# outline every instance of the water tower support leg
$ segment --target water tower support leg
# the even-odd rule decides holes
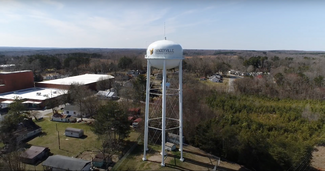
[[[180,161],[184,162],[183,153],[183,115],[182,117],[183,113],[183,109],[182,104],[183,100],[182,95],[182,60],[179,65],[179,150],[181,155],[180,157]]]
[[[165,127],[166,117],[166,60],[164,60],[163,67],[163,75],[162,92],[162,161],[161,166],[165,166],[164,160],[165,156],[165,129],[166,125]]]
[[[146,158],[146,152],[148,149],[148,129],[149,115],[149,111],[150,91],[150,78],[151,72],[150,74],[151,68],[151,66],[149,60],[147,63],[147,75],[146,92],[146,98],[145,115],[145,122],[144,139],[144,152],[142,160],[144,161],[148,160]]]

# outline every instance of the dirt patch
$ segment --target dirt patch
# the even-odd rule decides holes
[[[323,171],[325,171],[325,146],[318,146],[315,151],[314,151],[312,155],[313,157],[312,156],[311,166],[318,170]]]
[[[182,170],[186,171],[205,170],[212,170],[215,168],[218,170],[232,171],[239,170],[245,168],[237,164],[225,161],[221,161],[218,157],[211,155],[197,148],[188,145],[183,147],[183,154],[184,162],[180,161],[180,153],[177,148],[177,150],[173,152],[168,151],[165,160],[165,167],[161,167],[162,156],[160,153],[159,146],[156,146],[150,149],[147,153],[147,161],[142,161],[143,156],[142,151],[143,150],[142,146],[138,146],[132,154],[122,163],[120,168],[117,169],[122,170],[128,170],[126,169],[133,170]]]
[[[162,159],[162,155],[161,154],[157,152],[158,153],[155,153],[152,157],[151,155],[148,159],[148,161],[156,162],[160,162],[161,164]],[[165,154],[165,161],[167,164],[170,160],[170,158],[168,158]]]
[[[238,164],[220,160],[218,157],[214,156],[203,151],[198,148],[191,146],[185,146],[183,149],[185,158],[184,163],[188,163],[186,168],[188,168],[191,170],[211,170],[217,167],[217,169],[222,170],[239,170],[243,168],[242,166],[238,165]]]

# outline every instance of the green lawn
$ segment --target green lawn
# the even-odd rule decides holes
[[[32,145],[49,147],[53,154],[58,154],[67,156],[76,157],[80,153],[86,150],[95,150],[100,147],[100,143],[97,139],[97,137],[91,130],[91,126],[85,123],[69,123],[55,122],[51,121],[46,118],[40,121],[36,121],[36,124],[42,127],[43,134],[35,138],[28,142],[28,144]],[[84,131],[85,137],[81,138],[66,137],[64,134],[65,130],[68,127],[83,129]],[[59,131],[60,149],[59,147],[58,136]],[[57,126],[58,132],[55,130]]]
[[[50,148],[51,153],[56,154],[72,157],[76,157],[79,154],[86,150],[98,150],[100,146],[100,142],[97,137],[91,130],[91,126],[85,123],[71,123],[55,122],[51,121],[47,118],[42,119],[44,120],[34,122],[42,128],[43,134],[29,141],[27,145],[45,146]],[[66,137],[64,134],[66,127],[78,128],[79,129],[83,129],[86,136],[85,138],[80,138]],[[136,142],[140,134],[140,133],[135,131],[131,131],[130,136],[126,139],[132,142]],[[42,164],[38,164],[37,166],[31,165],[26,165],[26,170],[42,170]],[[59,148],[58,137],[58,133],[56,130],[56,126],[59,132],[60,142],[60,150]]]
[[[97,140],[97,136],[91,130],[91,126],[85,123],[68,123],[54,122],[47,119],[49,118],[44,118],[43,120],[34,122],[41,127],[43,134],[29,141],[27,145],[45,146],[50,148],[51,153],[56,154],[72,157],[76,157],[79,154],[86,150],[95,150],[97,151],[100,146],[100,142]],[[64,134],[65,130],[68,127],[83,129],[84,131],[85,137],[81,138],[66,137]],[[27,170],[42,170],[42,164],[38,164],[37,166],[27,164],[26,167]],[[58,137],[58,133],[56,130],[56,125],[59,132],[60,144],[60,150],[59,148]]]

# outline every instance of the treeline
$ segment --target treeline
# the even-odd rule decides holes
[[[245,67],[252,66],[254,67],[254,71],[253,69],[254,72],[257,68],[262,68],[262,70],[265,66],[265,61],[269,58],[265,56],[262,56],[264,57],[258,56],[256,57],[250,57],[249,59],[245,60],[244,60],[243,64]]]
[[[79,66],[82,65],[86,66],[89,65],[90,61],[90,58],[85,56],[75,55],[71,55],[64,59],[64,68],[68,68],[72,67],[74,68]]]
[[[60,59],[54,56],[40,55],[32,55],[27,58],[27,62],[30,64],[35,63],[35,65],[39,65],[39,69],[44,70],[48,68],[62,69],[61,68],[61,63]]]
[[[273,75],[263,75],[259,77],[247,77],[240,79],[234,80],[234,86],[237,93],[241,94],[260,95],[275,98],[286,99],[284,98],[299,99],[323,99],[325,96],[325,83],[324,76],[320,75],[313,75],[311,76],[304,73],[309,71],[309,66],[305,66],[297,68],[288,68],[284,69],[284,72],[279,72]]]
[[[192,144],[208,152],[210,152],[225,159],[240,163],[253,170],[295,170],[308,167],[310,162],[313,149],[315,145],[325,142],[325,137],[321,137],[325,132],[324,122],[325,102],[314,100],[282,100],[278,98],[270,98],[251,95],[236,95],[218,92],[215,91],[206,98],[206,103],[213,111],[214,115],[213,119],[207,119],[196,125],[195,130],[191,134],[187,134],[186,139]]]
[[[40,81],[42,80],[42,76],[41,76],[44,72],[48,72],[59,71],[70,74],[71,75],[78,75],[80,71],[81,72],[87,72],[92,59],[96,58],[100,58],[102,56],[101,54],[93,53],[72,53],[68,54],[62,54],[48,55],[38,54],[20,57],[16,59],[16,66],[15,70],[23,70],[25,69],[32,70],[34,74],[35,78],[33,79],[36,81]]]
[[[72,53],[68,54],[63,55],[65,56],[59,54],[57,55],[41,55],[39,54],[27,56],[26,60],[28,64],[40,65],[38,69],[42,70],[51,69],[61,69],[61,68],[65,69],[71,67],[71,65],[75,65],[75,67],[79,66],[80,65],[89,65],[90,59],[93,58],[98,58],[102,56],[99,54],[94,53],[90,54],[86,53]]]

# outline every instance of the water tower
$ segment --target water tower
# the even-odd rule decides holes
[[[182,69],[183,51],[182,47],[178,44],[168,40],[159,40],[149,45],[146,54],[145,58],[147,59],[147,72],[146,95],[145,118],[144,143],[144,150],[143,161],[147,160],[146,156],[146,152],[148,149],[148,132],[149,128],[161,131],[161,151],[162,159],[161,166],[165,166],[164,159],[165,161],[165,153],[166,131],[166,119],[176,122],[176,126],[167,129],[169,130],[174,129],[179,129],[179,140],[178,138],[179,146],[179,150],[181,154],[180,159],[182,161],[184,161],[183,154],[183,135],[182,131],[183,127],[182,114]],[[150,88],[150,84],[151,66],[162,70],[162,74],[161,99],[161,117],[150,118],[149,112]],[[179,66],[178,77],[178,88],[175,89],[178,97],[178,118],[172,118],[166,117],[166,109],[170,106],[166,106],[167,84],[167,70],[175,68]],[[155,127],[149,124],[155,120],[161,122],[161,128]],[[170,91],[171,87],[167,89]]]

